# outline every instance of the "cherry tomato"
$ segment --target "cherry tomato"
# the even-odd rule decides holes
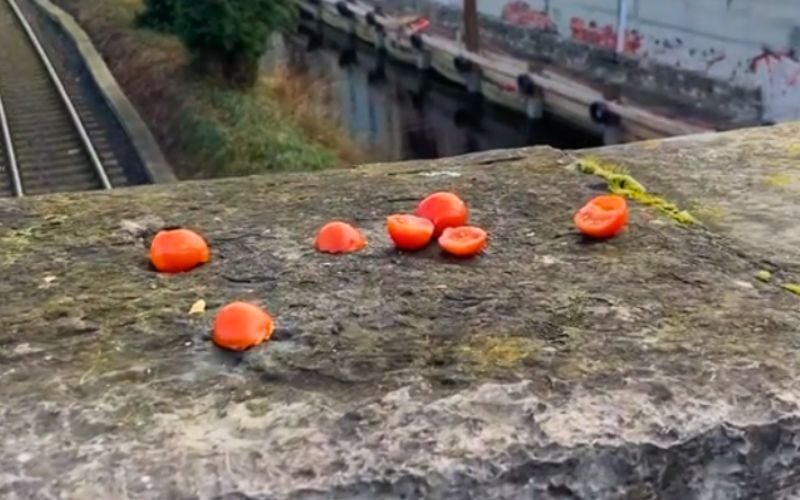
[[[626,200],[622,197],[617,195],[602,195],[591,200],[574,215],[574,222],[578,230],[583,234],[589,237],[599,239],[605,239],[613,237],[623,230],[628,221],[629,211]]]
[[[213,337],[214,343],[220,347],[235,351],[242,351],[258,345],[270,338],[274,330],[274,323],[272,317],[265,311],[256,305],[244,302],[233,302],[222,308],[218,313],[215,319]]]
[[[448,192],[437,192],[424,199],[418,206],[415,213],[416,215],[427,219],[435,224],[434,236],[438,236],[448,227],[455,227],[467,225],[468,215],[468,209],[466,204],[455,194]]]
[[[390,237],[398,249],[410,251],[418,250],[423,248],[431,241],[434,231],[434,224],[429,220],[418,216],[402,214],[396,214],[387,217],[387,229]]]
[[[469,226],[459,226],[461,227],[446,228],[438,240],[440,247],[446,252],[452,255],[460,257],[470,257],[481,253],[486,247],[488,238],[487,234],[484,230],[477,227]]]
[[[210,261],[210,250],[205,240],[195,232],[186,229],[162,230],[156,235],[151,243],[149,255],[152,264],[157,271],[167,273],[176,273],[185,272]]]
[[[327,224],[321,228],[316,237],[315,246],[318,251],[332,254],[356,252],[363,249],[366,245],[366,241],[361,232],[351,225],[340,221],[334,221]]]

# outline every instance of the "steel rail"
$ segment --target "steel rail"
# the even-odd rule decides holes
[[[10,6],[39,56],[60,96],[73,124],[78,132],[80,138],[104,189],[112,189],[108,175],[90,138],[61,80],[28,21],[15,0],[6,0]]]
[[[15,197],[23,197],[24,193],[19,172],[10,129],[2,98],[0,95],[0,131],[2,132],[3,140],[6,150],[8,163],[8,167],[11,178],[13,193]]]

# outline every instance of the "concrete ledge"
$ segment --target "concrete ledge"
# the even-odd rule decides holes
[[[151,181],[156,183],[176,182],[176,177],[151,132],[135,108],[124,93],[87,34],[72,16],[48,0],[34,0],[34,4],[44,13],[61,26],[66,34],[72,39],[104,99],[131,141]]]
[[[440,160],[222,180],[0,201],[0,497],[105,499],[250,498],[282,500],[361,499],[658,499],[798,498],[800,461],[800,229],[800,123],[648,142],[568,154],[545,147],[498,151]],[[414,255],[395,252],[386,236],[385,215],[412,210],[418,198],[438,189],[459,192],[470,205],[471,221],[489,231],[492,241],[483,257],[462,262],[444,258],[435,245]],[[278,328],[269,343],[235,357],[215,349],[208,337],[216,310],[230,300],[258,301],[274,314]],[[147,244],[156,230],[166,226],[194,227],[210,240],[213,257],[208,265],[178,276],[160,276],[147,268]],[[571,216],[584,201],[611,188],[630,197],[629,231],[602,243],[585,242],[573,229]],[[314,252],[314,231],[333,217],[357,222],[369,241],[365,251],[335,258]],[[188,313],[199,298],[209,306],[203,314]],[[700,223],[684,224],[677,211],[687,210]]]

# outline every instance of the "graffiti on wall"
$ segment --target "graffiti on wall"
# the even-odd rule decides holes
[[[554,23],[546,12],[534,9],[526,2],[522,0],[513,0],[504,5],[501,16],[504,21],[512,25],[548,31],[557,31]]]
[[[678,68],[701,72],[708,75],[725,75],[724,63],[731,61],[725,51],[714,47],[706,48],[699,48],[690,43],[685,43],[681,37],[646,37],[644,45],[644,49],[641,54],[645,58],[651,59]]]
[[[775,51],[765,47],[761,52],[749,61],[749,70],[761,88],[764,101],[767,105],[765,118],[776,122],[795,119],[800,116],[800,62],[794,50]]]
[[[587,23],[583,18],[577,17],[572,17],[570,24],[571,36],[572,40],[606,49],[614,51],[617,43],[617,30],[611,25],[600,26],[596,22],[591,20]],[[635,29],[625,31],[624,46],[624,52],[628,54],[637,54],[642,46],[643,36]]]
[[[645,64],[657,63],[701,74],[718,81],[750,88],[758,87],[761,91],[764,104],[764,119],[771,121],[782,121],[800,118],[800,24],[790,31],[787,43],[771,50],[754,48],[748,39],[739,40],[733,33],[731,43],[722,43],[705,34],[681,29],[679,19],[668,28],[652,23],[646,18],[640,18],[636,9],[627,18],[630,24],[620,29],[612,18],[598,18],[572,0],[481,0],[480,4],[483,11],[502,18],[506,23],[539,31],[560,32],[563,36],[576,42],[611,51],[616,49],[619,41],[621,50]],[[703,20],[703,23],[724,23],[751,15],[748,0],[725,0],[714,4],[719,10],[719,20]],[[618,41],[618,31],[624,29],[624,38]],[[656,4],[659,0],[637,0]],[[630,6],[636,0],[629,0]]]

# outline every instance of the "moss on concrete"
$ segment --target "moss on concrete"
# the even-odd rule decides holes
[[[615,194],[625,197],[637,202],[654,208],[679,224],[687,225],[699,223],[694,216],[686,210],[679,209],[677,205],[661,197],[648,193],[647,189],[621,166],[599,161],[589,157],[579,159],[576,166],[581,172],[597,176],[605,180],[610,191]]]

